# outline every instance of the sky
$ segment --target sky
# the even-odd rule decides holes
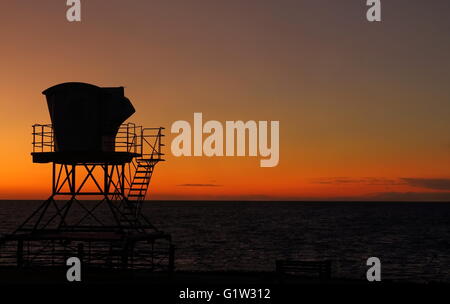
[[[82,0],[82,22],[67,23],[65,1],[49,0],[33,1],[0,1],[0,136],[0,199],[42,199],[50,194],[51,166],[31,162],[31,126],[35,123],[49,123],[50,119],[42,91],[56,84],[71,81],[87,82],[100,86],[123,86],[136,111],[129,121],[151,127],[166,126],[166,162],[157,165],[148,199],[313,200],[450,200],[450,12],[450,2],[446,0],[425,1],[399,0],[382,1],[382,22],[367,23],[365,1],[288,0],[170,1],[165,0],[119,1]],[[280,163],[274,168],[260,168],[258,157],[174,157],[170,151],[170,143],[176,134],[170,134],[170,125],[177,120],[193,121],[193,112],[202,112],[204,120],[280,121]]]

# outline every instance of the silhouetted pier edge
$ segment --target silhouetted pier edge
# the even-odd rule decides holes
[[[57,267],[27,268],[19,269],[15,267],[1,266],[0,271],[0,285],[69,285],[74,284],[91,285],[108,285],[112,284],[144,286],[258,286],[262,288],[266,286],[324,285],[396,285],[410,284],[419,285],[417,282],[384,280],[380,282],[368,282],[363,278],[359,279],[338,277],[309,276],[286,274],[280,274],[277,270],[271,271],[188,271],[178,270],[171,272],[158,272],[142,269],[110,269],[104,268],[82,269],[82,282],[71,283],[66,280],[67,267]],[[429,282],[421,285],[439,286],[443,285],[448,286],[446,282]]]
[[[357,280],[337,278],[330,278],[326,279],[317,277],[307,277],[291,275],[280,277],[279,273],[275,271],[185,271],[163,272],[146,271],[142,269],[138,270],[102,269],[82,269],[82,283],[87,284],[91,283],[96,284],[145,284],[150,283],[153,285],[221,285],[258,285],[263,286],[268,285],[315,284],[352,284],[365,283],[361,280]],[[0,285],[11,284],[74,284],[67,282],[66,277],[67,267],[46,267],[30,269],[29,268],[19,269],[15,267],[0,267]]]

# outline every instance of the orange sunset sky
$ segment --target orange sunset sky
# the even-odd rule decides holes
[[[0,199],[42,199],[50,194],[51,166],[31,162],[31,124],[50,122],[43,90],[58,83],[73,81],[87,82],[101,86],[126,86],[125,92],[137,111],[129,120],[150,127],[166,126],[167,161],[157,166],[148,199],[398,200],[450,200],[450,5],[448,0],[424,1],[383,1],[382,23],[368,23],[365,18],[367,8],[362,0],[340,1],[311,0],[249,1],[116,1],[82,0],[82,23],[67,23],[65,1],[50,0],[34,1],[17,0],[0,2],[0,130],[1,138],[0,161]],[[193,121],[193,112],[202,112],[204,120],[280,120],[280,162],[276,168],[260,168],[258,157],[173,157],[170,151],[170,125],[177,120]]]

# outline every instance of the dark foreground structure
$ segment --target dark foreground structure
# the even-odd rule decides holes
[[[52,192],[49,198],[36,210],[11,234],[0,238],[0,265],[24,268],[59,267],[64,266],[68,257],[79,257],[84,267],[115,269],[139,269],[172,271],[174,263],[173,247],[170,236],[154,227],[140,211],[156,164],[163,160],[162,146],[163,128],[146,128],[125,122],[135,111],[131,103],[124,95],[124,87],[103,88],[83,83],[62,83],[42,92],[46,97],[52,124],[37,124],[33,126],[33,163],[52,163]]]

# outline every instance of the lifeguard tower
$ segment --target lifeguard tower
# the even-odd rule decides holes
[[[52,163],[52,177],[51,194],[12,234],[4,236],[0,243],[0,265],[9,264],[24,267],[65,265],[67,257],[78,256],[85,267],[98,267],[128,269],[144,268],[151,270],[172,270],[174,258],[170,235],[155,228],[142,212],[143,203],[156,165],[163,160],[162,146],[163,128],[146,128],[130,123],[124,123],[135,111],[129,99],[125,97],[123,87],[106,88],[84,83],[64,83],[52,87],[42,92],[46,97],[52,124],[33,124],[33,150],[31,154],[34,163]]]

